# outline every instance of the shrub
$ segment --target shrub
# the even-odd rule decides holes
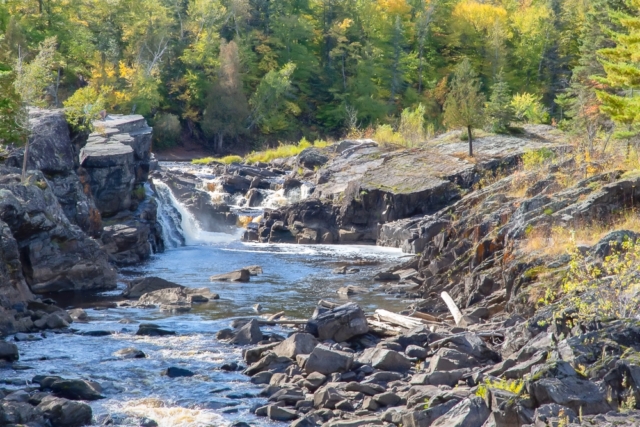
[[[400,133],[394,131],[390,125],[379,125],[376,129],[372,139],[383,145],[405,145],[405,141],[403,137]]]
[[[212,163],[220,163],[224,164],[241,163],[243,160],[242,156],[235,155],[230,155],[220,158],[209,157],[198,159],[193,159],[191,163],[194,164],[199,164],[204,165]]]
[[[172,147],[176,145],[180,142],[181,126],[178,116],[170,113],[158,113],[154,119],[153,130],[153,135],[154,147],[158,149],[164,149]]]
[[[511,101],[511,104],[513,108],[516,120],[521,122],[537,124],[549,122],[549,115],[541,102],[541,98],[537,96],[526,92],[524,93],[514,95]]]
[[[477,388],[476,395],[480,397],[485,398],[487,394],[488,389],[496,389],[508,391],[517,395],[520,395],[524,389],[524,380],[503,380],[505,379],[494,380],[486,379],[484,383]]]
[[[100,112],[105,109],[105,101],[104,96],[91,86],[87,86],[76,90],[73,95],[66,100],[63,104],[65,108],[65,114],[67,121],[76,132],[85,133],[89,133],[93,131],[93,121],[100,118]]]
[[[525,170],[530,170],[535,169],[552,160],[555,158],[555,153],[551,150],[547,148],[542,148],[537,150],[528,150],[523,154],[522,159],[522,163]]]
[[[404,140],[405,144],[410,145],[414,145],[418,143],[423,142],[427,139],[427,134],[425,130],[425,121],[424,116],[426,111],[423,104],[419,104],[415,109],[407,108],[402,111],[400,123],[398,131]]]
[[[640,274],[640,240],[634,241],[627,239],[616,248],[614,247],[611,254],[601,263],[592,262],[574,246],[571,251],[571,260],[568,273],[563,284],[563,290],[576,310],[579,317],[587,320],[630,317],[639,314],[640,294],[640,282],[637,278]]]

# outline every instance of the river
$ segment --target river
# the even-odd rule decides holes
[[[77,332],[112,330],[112,335],[100,337],[83,336],[77,333],[45,333],[42,340],[17,343],[21,354],[21,370],[0,372],[9,388],[23,386],[38,374],[93,380],[101,384],[106,398],[92,403],[96,425],[110,420],[111,425],[138,426],[140,417],[152,418],[162,427],[191,427],[228,425],[240,420],[262,426],[278,424],[251,414],[250,408],[265,400],[257,396],[261,390],[239,372],[226,372],[219,369],[222,364],[242,360],[242,348],[225,345],[215,339],[216,332],[229,326],[232,319],[257,315],[251,306],[260,303],[265,313],[285,311],[288,317],[309,318],[318,300],[325,299],[341,302],[336,289],[351,284],[367,288],[369,293],[348,297],[370,312],[377,308],[396,310],[405,308],[410,303],[382,293],[372,279],[375,272],[399,260],[403,255],[399,250],[369,246],[277,245],[246,244],[239,241],[240,229],[236,235],[202,232],[183,209],[173,201],[174,209],[183,210],[181,223],[177,230],[165,222],[165,233],[182,234],[186,244],[168,249],[141,265],[121,271],[122,279],[147,275],[154,275],[190,287],[206,287],[220,295],[220,299],[196,307],[187,314],[170,314],[158,310],[123,307],[104,309],[87,308],[89,322],[71,324]],[[264,274],[252,278],[251,283],[211,283],[208,277],[251,265],[262,265]],[[137,323],[152,322],[176,332],[176,337],[136,337]],[[78,306],[93,307],[96,299],[107,299],[120,293],[124,286],[122,282],[118,290],[88,298],[58,300],[68,308]],[[170,379],[160,373],[170,366],[185,368],[197,373],[194,377]],[[140,359],[119,359],[114,353],[129,346],[144,351],[147,357]],[[357,263],[360,270],[357,274],[335,275],[331,270],[346,263]],[[279,327],[263,328],[263,332],[286,335],[290,330]],[[161,206],[167,214],[172,206]]]

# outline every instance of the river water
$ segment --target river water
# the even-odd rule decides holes
[[[170,314],[158,310],[123,307],[104,309],[87,309],[90,320],[86,323],[75,322],[72,327],[80,332],[107,330],[114,334],[104,337],[93,337],[70,333],[64,334],[46,333],[42,340],[18,343],[21,356],[20,365],[24,370],[0,371],[0,379],[8,388],[25,386],[36,374],[57,375],[67,378],[83,378],[101,383],[106,398],[91,403],[97,425],[110,416],[113,425],[137,426],[141,417],[153,418],[161,427],[193,427],[227,425],[241,420],[257,425],[278,425],[263,418],[258,418],[250,413],[250,407],[265,400],[257,396],[260,390],[239,372],[228,373],[219,369],[222,364],[242,360],[240,347],[231,347],[215,340],[216,331],[229,327],[231,319],[256,315],[251,306],[258,303],[269,313],[284,311],[288,317],[309,318],[319,300],[345,301],[335,292],[338,288],[351,284],[366,288],[371,292],[348,298],[359,303],[368,313],[379,307],[399,311],[410,303],[382,293],[371,279],[377,271],[397,262],[403,255],[399,250],[375,247],[343,246],[266,245],[242,243],[239,239],[240,231],[234,235],[202,232],[182,206],[171,200],[173,206],[161,206],[167,213],[172,208],[182,213],[181,224],[169,224],[166,214],[163,226],[175,236],[182,233],[186,244],[156,255],[144,264],[122,272],[122,278],[154,275],[190,287],[206,287],[220,295],[220,299],[197,306],[187,314]],[[210,283],[208,277],[251,265],[262,265],[264,274],[252,278],[250,283]],[[135,333],[140,322],[153,322],[178,334],[170,337],[138,337]],[[170,366],[185,368],[197,373],[194,377],[169,379],[160,373]],[[144,351],[147,357],[142,359],[119,359],[114,353],[129,346]],[[360,273],[345,275],[332,274],[333,269],[346,263],[359,265]],[[285,335],[291,331],[280,327],[264,327],[263,332]],[[66,300],[67,307],[88,305],[86,300]],[[100,296],[106,298],[119,294],[125,284],[121,284],[120,289]]]

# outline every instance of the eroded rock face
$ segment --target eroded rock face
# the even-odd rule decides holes
[[[109,264],[106,254],[97,242],[86,235],[77,227],[70,223],[44,176],[39,172],[30,172],[26,184],[21,183],[19,170],[11,169],[3,169],[4,180],[0,187],[0,219],[7,224],[18,244],[23,275],[31,290],[36,293],[68,290],[113,289],[116,284],[116,272]]]

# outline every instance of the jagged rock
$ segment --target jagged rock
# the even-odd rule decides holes
[[[337,372],[345,372],[349,370],[353,363],[353,354],[331,349],[331,347],[324,345],[318,345],[312,351],[306,363],[304,368],[307,373],[317,372],[322,374],[327,375]]]
[[[319,341],[332,340],[338,342],[342,342],[359,335],[367,333],[369,329],[364,313],[360,307],[354,303],[348,303],[321,314],[307,322],[306,331],[318,337]]]
[[[472,357],[465,353],[452,349],[440,348],[432,358],[429,365],[429,372],[432,373],[439,371],[449,371],[479,366],[480,362],[476,358]]]
[[[48,419],[53,427],[79,427],[91,424],[92,415],[92,411],[90,406],[84,403],[71,401],[66,399],[51,396],[47,396],[40,402],[36,408],[38,412],[42,413],[45,418]]]
[[[123,296],[129,298],[139,298],[144,294],[162,289],[173,288],[184,288],[180,285],[155,276],[154,276],[131,280],[127,285],[127,288],[122,293]]]
[[[393,350],[378,348],[368,348],[357,359],[358,363],[365,364],[370,364],[373,368],[383,370],[381,371],[402,372],[407,372],[412,366],[412,362],[403,355]]]
[[[490,412],[485,403],[480,397],[476,397],[469,399],[465,399],[456,405],[444,415],[436,420],[432,425],[434,427],[481,427],[490,415]]]
[[[555,418],[558,421],[562,419],[571,423],[578,421],[578,418],[576,414],[572,409],[556,404],[546,404],[541,406],[535,410],[534,419],[535,424],[549,425]]]
[[[214,275],[210,277],[210,281],[214,282],[217,281],[245,282],[250,282],[251,271],[246,269],[242,269],[235,271],[218,275]]]
[[[30,171],[27,180],[30,184],[24,186],[20,181],[19,171],[0,170],[0,175],[6,174],[0,188],[0,220],[7,224],[17,242],[21,255],[22,273],[32,291],[37,293],[70,290],[74,291],[111,289],[116,287],[116,271],[109,265],[107,255],[94,240],[90,239],[78,228],[71,224],[64,213],[41,172],[37,171]]]
[[[85,310],[84,310],[80,308],[76,308],[74,309],[68,310],[68,313],[71,318],[75,321],[76,320],[83,321],[88,319],[88,315]]]
[[[530,393],[535,402],[539,405],[553,403],[570,408],[576,413],[580,412],[586,415],[605,413],[611,410],[611,406],[607,401],[605,395],[597,385],[589,381],[578,378],[577,375],[566,377],[561,379],[555,378],[543,378],[530,384]]]
[[[263,335],[260,329],[259,324],[255,319],[253,319],[238,330],[233,338],[229,342],[232,344],[241,345],[256,344],[263,339]]]
[[[297,333],[292,335],[272,350],[279,356],[288,357],[295,360],[296,356],[299,354],[310,354],[319,343],[313,335],[305,333]]]
[[[334,409],[336,404],[337,404],[345,399],[345,396],[341,395],[335,388],[329,386],[325,386],[318,390],[314,394],[314,407],[321,408]]]

